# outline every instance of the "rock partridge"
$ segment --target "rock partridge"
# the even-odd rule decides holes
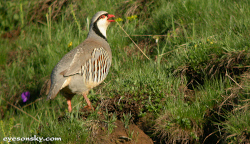
[[[93,109],[89,100],[87,96],[89,90],[99,85],[106,77],[109,71],[111,65],[112,55],[110,47],[107,41],[106,34],[106,30],[110,23],[116,20],[109,19],[116,16],[109,14],[105,11],[99,11],[92,17],[88,35],[85,41],[80,44],[65,55],[57,64],[54,68],[51,74],[51,85],[47,99],[54,99],[60,91],[67,100],[68,108],[69,113],[72,111],[71,102],[72,97],[77,94],[83,95],[87,103],[87,108]]]

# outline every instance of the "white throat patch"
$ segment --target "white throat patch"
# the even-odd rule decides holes
[[[108,26],[110,22],[107,21],[107,17],[103,19],[101,19],[97,22],[97,26],[100,31],[103,35],[104,36],[106,37],[106,31]]]

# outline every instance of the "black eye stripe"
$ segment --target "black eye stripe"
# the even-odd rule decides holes
[[[102,34],[98,28],[97,23],[99,20],[100,18],[101,20],[101,16],[104,15],[108,17],[108,13],[104,14],[102,14],[102,15],[98,17],[98,19],[94,22],[93,27],[94,32],[101,37],[107,41],[106,37]]]
[[[107,18],[108,14],[108,13],[105,14],[103,14],[100,16],[99,17],[97,20],[98,22],[99,18],[100,20],[102,16],[105,15]]]

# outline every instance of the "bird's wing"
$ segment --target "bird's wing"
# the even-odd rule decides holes
[[[70,64],[66,69],[59,73],[62,75],[66,77],[69,76],[77,74],[81,72],[80,69],[81,71],[81,65],[82,65],[87,62],[85,61],[88,60],[91,56],[91,54],[90,53],[86,53],[82,52],[82,50],[81,49],[77,49],[76,53],[74,55]]]

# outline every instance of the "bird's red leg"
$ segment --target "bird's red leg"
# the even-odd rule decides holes
[[[72,110],[71,103],[71,99],[67,99],[68,109],[69,112],[73,111]]]
[[[91,104],[91,103],[88,98],[86,94],[83,94],[85,101],[86,99],[87,104],[88,105],[84,107],[92,110],[94,110],[94,109]]]

